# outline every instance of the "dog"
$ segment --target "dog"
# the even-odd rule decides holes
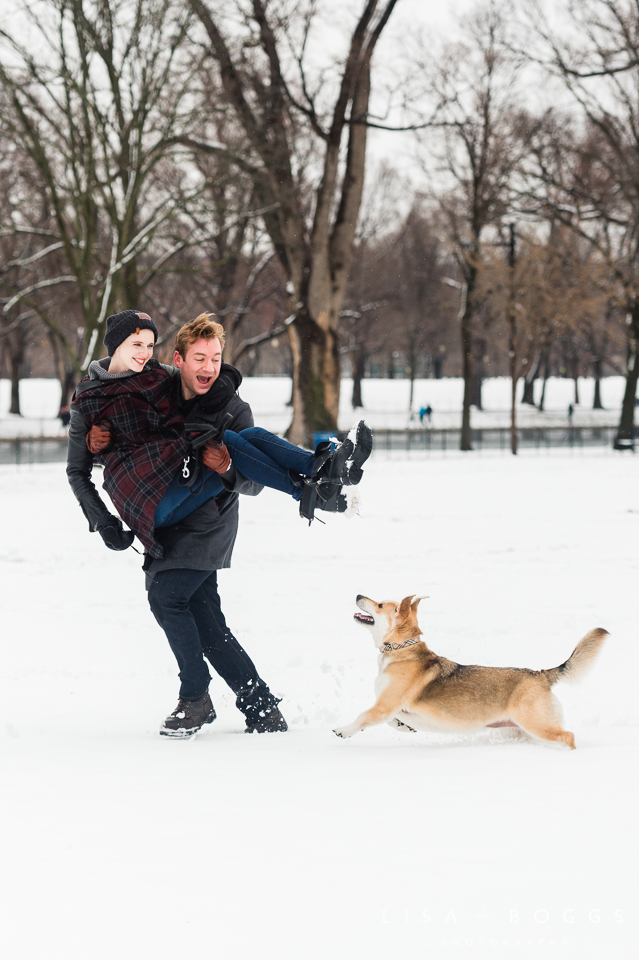
[[[348,738],[370,726],[385,723],[403,731],[471,732],[488,727],[516,727],[534,738],[566,744],[575,750],[574,734],[562,728],[562,707],[550,688],[560,680],[573,681],[584,675],[596,657],[608,632],[601,628],[593,629],[582,639],[568,659],[558,667],[542,670],[457,664],[432,652],[422,638],[417,619],[417,608],[423,597],[407,596],[399,604],[395,601],[379,602],[358,594],[356,602],[362,613],[355,613],[354,620],[369,629],[379,653],[379,673],[375,685],[376,703],[350,724],[333,730],[338,737]]]

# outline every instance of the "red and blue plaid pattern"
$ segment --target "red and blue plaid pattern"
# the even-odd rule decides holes
[[[82,392],[73,401],[90,428],[97,420],[107,419],[115,428],[115,444],[109,451],[94,458],[104,466],[104,486],[122,519],[136,534],[152,557],[161,558],[164,552],[154,536],[154,517],[156,508],[182,463],[188,445],[183,435],[184,422],[177,412],[176,379],[152,359],[142,373],[121,380],[97,381],[95,386]]]

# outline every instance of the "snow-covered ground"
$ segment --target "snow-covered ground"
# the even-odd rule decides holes
[[[0,745],[2,749],[0,955],[8,960],[168,960],[188,956],[233,960],[456,960],[460,958],[556,958],[632,960],[637,956],[637,767],[639,740],[637,577],[639,570],[639,460],[625,455],[586,453],[577,459],[565,456],[502,458],[453,455],[413,463],[373,461],[362,484],[362,516],[305,526],[290,500],[271,491],[241,502],[241,527],[233,567],[219,576],[227,619],[274,690],[281,693],[290,733],[247,737],[228,690],[216,676],[211,688],[219,719],[190,743],[158,737],[158,724],[175,705],[177,686],[172,655],[146,604],[139,556],[109,552],[87,529],[59,464],[0,468],[2,645]],[[497,730],[473,737],[402,735],[384,726],[342,742],[330,732],[371,703],[376,660],[368,633],[351,620],[358,591],[381,600],[424,592],[419,619],[431,648],[457,661],[541,668],[561,663],[587,629],[603,625],[612,634],[591,675],[577,688],[557,686],[578,750],[503,739]]]
[[[432,427],[439,428],[459,428],[463,394],[463,381],[459,378],[446,378],[441,380],[425,379],[415,381],[412,417],[409,411],[410,384],[408,380],[365,379],[362,385],[364,408],[354,412],[351,405],[352,380],[342,380],[339,422],[340,429],[348,430],[356,418],[364,416],[373,428],[382,429],[420,428],[416,413],[421,407],[430,405],[433,410]],[[0,379],[0,437],[33,436],[53,437],[62,435],[61,423],[57,418],[60,402],[60,389],[58,380],[28,379],[20,383],[22,417],[9,415],[10,397],[10,381]],[[286,405],[290,398],[291,382],[287,377],[245,378],[241,388],[241,396],[250,403],[258,424],[282,434],[290,423],[291,411]],[[577,426],[614,426],[618,422],[624,388],[623,377],[609,377],[602,381],[603,410],[592,411],[594,381],[585,377],[579,380],[580,405],[574,407],[573,423]],[[566,426],[568,405],[574,402],[574,382],[568,379],[552,377],[547,384],[545,410],[543,414],[527,405],[519,405],[518,422],[521,427],[534,426],[545,427]],[[478,428],[509,426],[510,382],[505,378],[494,378],[484,382],[482,395],[484,410],[472,410],[472,426]],[[539,402],[542,384],[536,383],[535,396]]]

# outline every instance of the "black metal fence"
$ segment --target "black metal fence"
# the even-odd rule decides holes
[[[67,451],[67,438],[30,438],[22,437],[13,439],[0,440],[0,464],[28,465],[38,463],[66,461]]]
[[[563,427],[545,427],[523,428],[518,431],[518,446],[522,449],[535,449],[540,450],[563,449],[576,451],[598,447],[612,449],[617,427],[585,427],[567,426]],[[376,453],[409,452],[424,453],[458,451],[460,444],[460,429],[434,429],[408,430],[374,430],[374,449]],[[509,428],[472,429],[472,446],[475,451],[499,451],[510,453],[511,433]]]
[[[555,427],[524,428],[518,431],[520,449],[535,449],[540,450],[563,449],[575,452],[599,447],[612,450],[616,432],[616,427],[584,427],[568,426],[563,428]],[[426,429],[384,430],[374,430],[374,452],[384,454],[413,452],[425,454],[459,451],[460,429]],[[60,462],[66,460],[67,438],[23,438],[0,440],[0,464],[26,465],[49,462]],[[472,444],[475,451],[501,451],[505,454],[510,453],[510,431],[507,427],[472,430]]]

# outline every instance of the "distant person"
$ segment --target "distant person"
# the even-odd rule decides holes
[[[419,413],[419,417],[421,425],[423,426],[425,425],[424,421],[427,420],[429,427],[431,424],[432,412],[432,408],[429,404],[420,408]]]
[[[61,420],[62,427],[66,429],[69,426],[71,414],[70,411],[70,405],[61,406],[57,417]]]
[[[574,409],[572,402],[568,407],[568,421],[569,425],[573,425],[572,424]]]

